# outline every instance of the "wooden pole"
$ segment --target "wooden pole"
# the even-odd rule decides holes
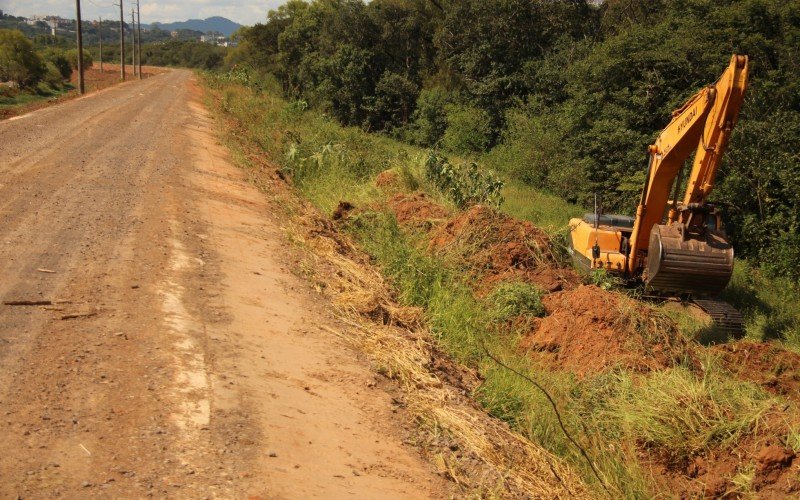
[[[99,19],[98,31],[99,41],[99,68],[101,73],[103,73],[103,58],[102,35],[102,16]]]
[[[132,24],[131,28],[132,42],[132,61],[133,73],[135,77],[137,75],[136,54],[136,33],[135,14],[133,6],[131,8],[131,16]]]
[[[122,0],[120,0],[119,6],[120,8],[120,42],[121,78],[124,82],[126,77],[125,72],[125,53],[124,30],[124,23],[123,4]]]
[[[76,0],[76,4],[77,44],[77,62],[79,77],[79,91],[81,95],[85,93],[84,77],[83,58],[82,26],[81,25],[81,11],[80,0]]]
[[[141,42],[142,38],[141,33],[140,7],[139,0],[137,0],[136,4],[137,14],[138,36],[138,71],[139,79],[142,79],[142,57]]]

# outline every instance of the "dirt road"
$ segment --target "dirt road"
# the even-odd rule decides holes
[[[0,496],[5,498],[53,496],[158,497],[449,497],[450,487],[405,441],[411,429],[363,361],[323,327],[333,322],[324,302],[291,272],[296,262],[264,195],[246,183],[214,136],[214,125],[201,105],[201,94],[189,71],[173,71],[0,123],[0,301],[38,303],[42,305],[0,305]]]

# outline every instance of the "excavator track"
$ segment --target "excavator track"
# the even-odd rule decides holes
[[[744,331],[744,322],[741,313],[735,308],[726,302],[718,299],[693,299],[693,303],[699,307],[711,317],[715,326],[720,332],[733,337],[739,337],[743,335]]]

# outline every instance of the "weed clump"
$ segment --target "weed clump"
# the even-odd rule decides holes
[[[503,201],[502,191],[504,184],[500,179],[490,172],[481,170],[476,163],[472,162],[455,166],[450,163],[448,159],[432,152],[425,161],[425,170],[426,178],[434,184],[437,188],[448,196],[459,209],[463,209],[469,206],[477,204],[488,204],[496,207],[501,205]]]
[[[542,301],[543,291],[534,285],[523,282],[516,281],[501,283],[487,296],[486,301],[491,307],[493,318],[496,322],[505,322],[519,317],[527,318],[544,316],[545,311]]]
[[[611,408],[627,434],[647,446],[654,446],[671,461],[680,461],[707,450],[716,445],[729,446],[756,428],[770,410],[775,408],[776,402],[765,392],[753,384],[739,382],[724,376],[717,367],[707,365],[702,375],[698,376],[687,368],[681,367],[654,372],[650,376],[636,380],[628,376],[622,376],[619,395],[611,404]]]

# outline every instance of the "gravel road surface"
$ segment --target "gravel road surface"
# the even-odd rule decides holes
[[[202,93],[191,72],[178,70],[133,82],[0,123],[0,331],[0,497],[135,497],[371,498],[449,497],[450,487],[412,447],[403,444],[411,431],[366,364],[325,329],[332,320],[325,303],[290,271],[296,261],[265,196],[246,182],[214,135],[217,125],[204,110]]]

